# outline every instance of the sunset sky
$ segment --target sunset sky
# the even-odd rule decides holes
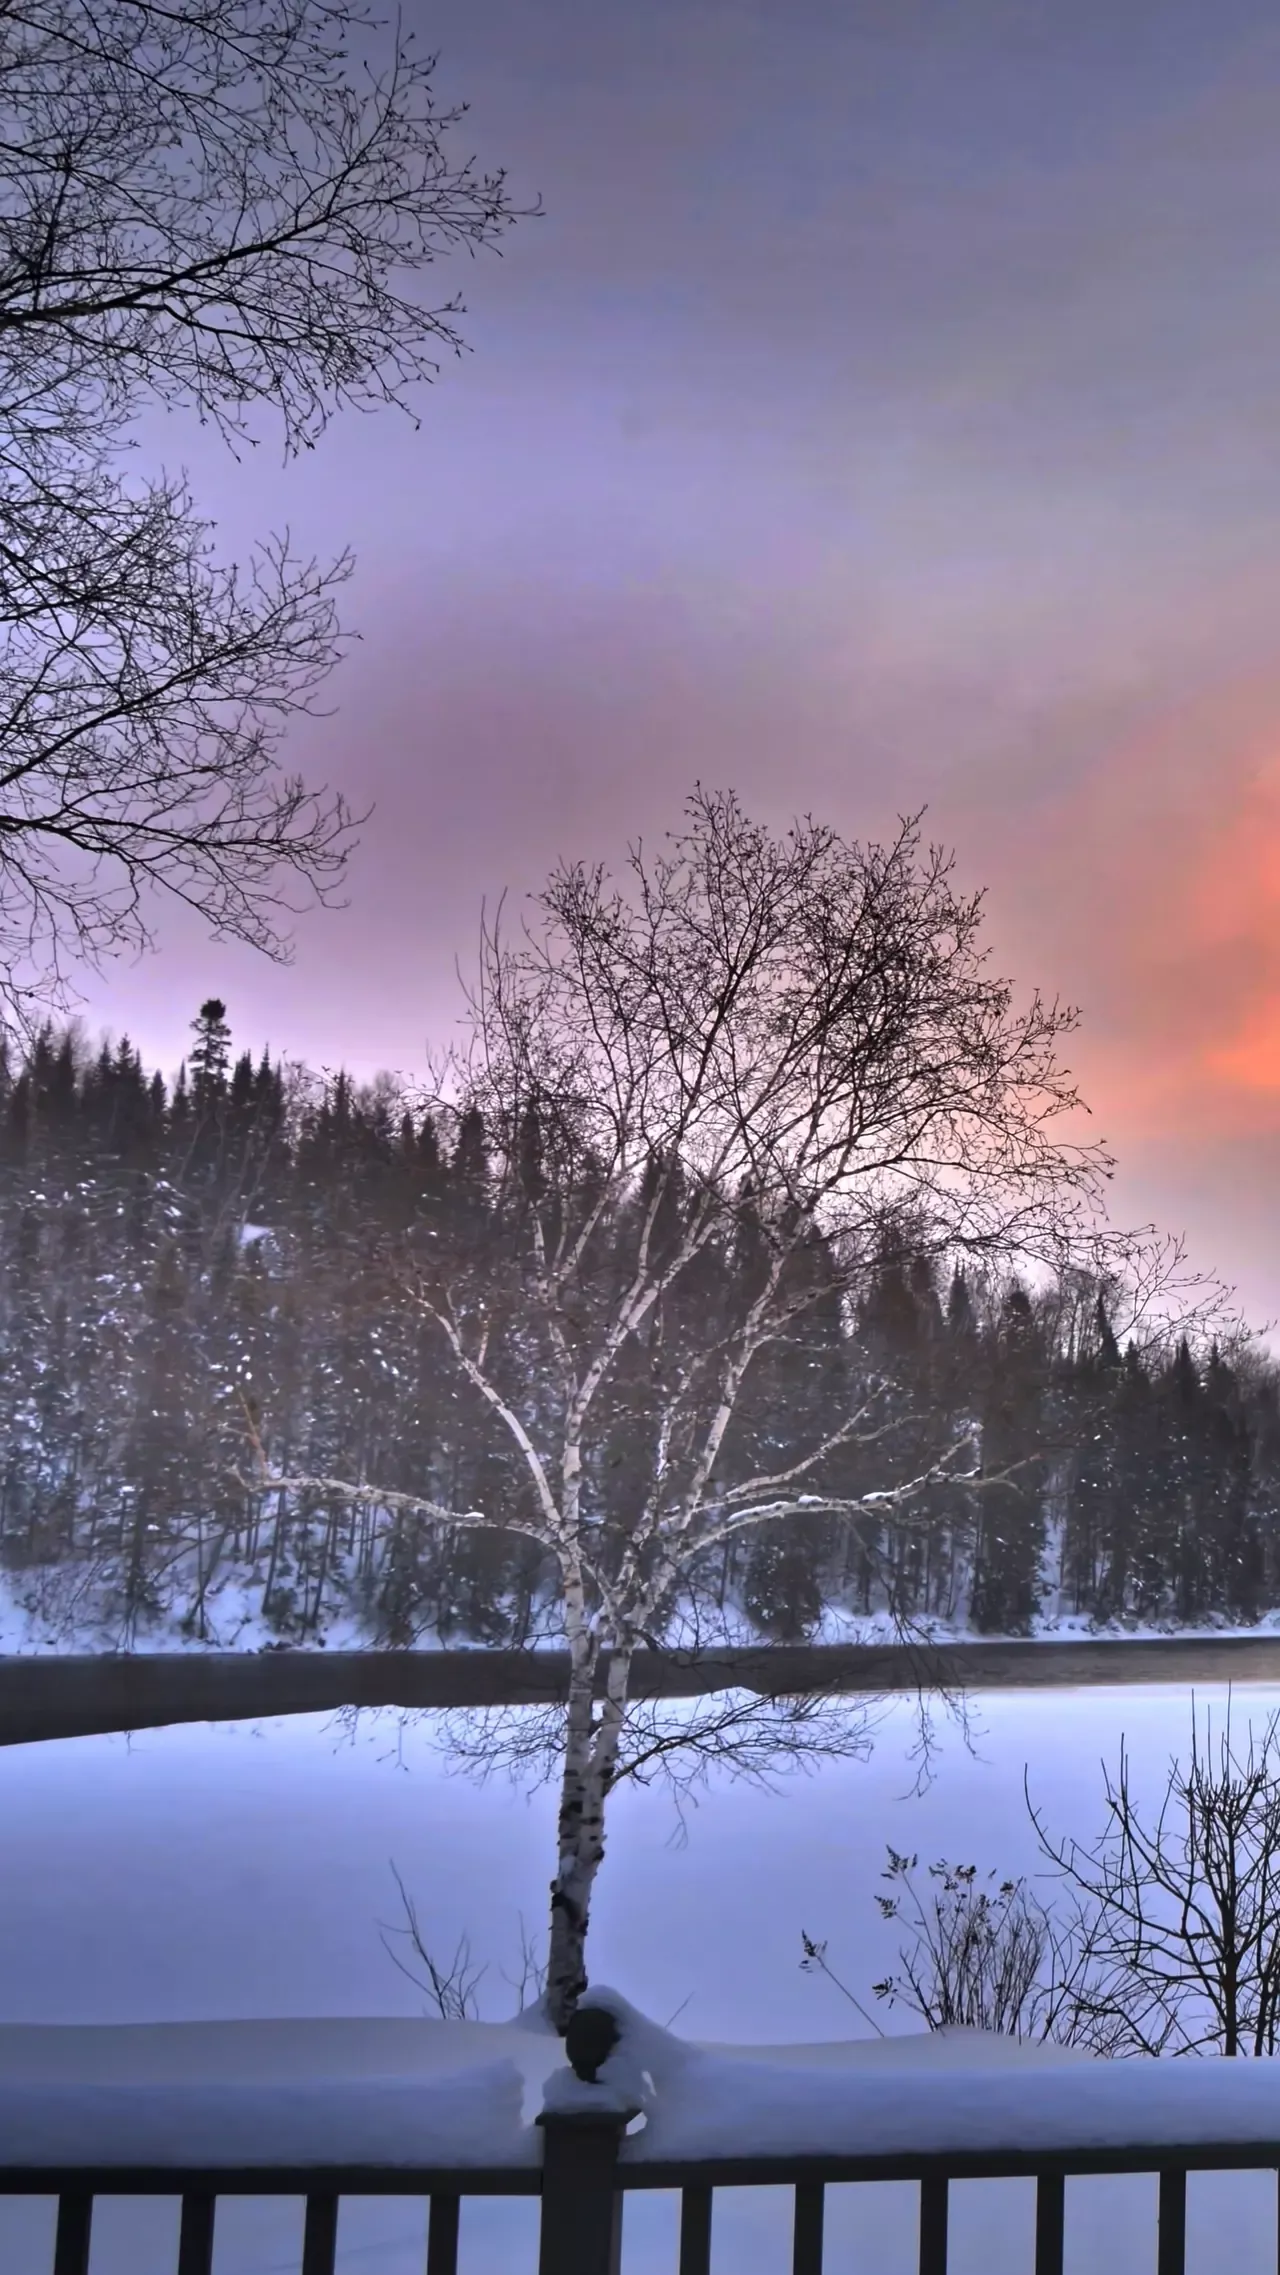
[[[738,789],[751,810],[782,823],[800,808],[864,837],[927,801],[927,831],[955,847],[963,882],[987,886],[994,957],[1018,981],[1080,1002],[1085,1024],[1072,1057],[1101,1133],[1122,1157],[1115,1208],[1189,1232],[1197,1258],[1233,1279],[1256,1322],[1280,1311],[1280,12],[1262,0],[415,0],[445,91],[472,101],[462,140],[547,210],[492,256],[439,275],[465,292],[472,347],[423,400],[420,432],[394,415],[341,421],[306,464],[282,471],[272,442],[244,469],[178,422],[151,421],[145,445],[190,473],[228,552],[288,521],[299,544],[359,555],[345,611],[364,641],[331,686],[336,715],[294,736],[289,763],[376,803],[342,913],[306,918],[286,972],[165,918],[161,954],[90,989],[87,1013],[171,1066],[202,996],[224,995],[238,1040],[331,1065],[416,1071],[453,1016],[452,958],[472,950],[481,895],[532,887],[559,854],[616,857],[630,836],[669,827],[695,778]]]

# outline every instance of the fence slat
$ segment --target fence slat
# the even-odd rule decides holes
[[[429,2219],[426,2275],[456,2275],[459,2241],[460,2197],[457,2193],[446,2194],[432,2194],[429,2203]]]
[[[1160,2173],[1159,2191],[1157,2275],[1185,2275],[1186,2197],[1187,2176],[1185,2170],[1165,2170]]]
[[[334,2275],[339,2199],[332,2193],[308,2194],[306,2205],[301,2275]]]
[[[825,2190],[822,2182],[802,2182],[796,2184],[793,2239],[793,2275],[822,2275]]]
[[[64,2193],[59,2196],[54,2257],[54,2275],[88,2275],[93,2204],[93,2195],[80,2193]]]
[[[929,2175],[920,2183],[919,2275],[947,2275],[948,2249],[948,2179],[944,2176]]]
[[[679,2275],[710,2275],[713,2192],[709,2186],[688,2185],[681,2192],[681,2212],[679,2258]]]
[[[217,2197],[207,2193],[185,2193],[182,2198],[177,2275],[211,2275],[213,2260],[214,2228]]]
[[[1036,2215],[1035,2275],[1063,2275],[1065,2210],[1065,2182],[1062,2174],[1041,2174],[1037,2179]]]

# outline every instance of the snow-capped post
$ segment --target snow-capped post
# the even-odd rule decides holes
[[[581,2005],[570,2018],[563,2038],[570,2069],[555,2073],[546,2088],[544,2107],[537,2120],[544,2136],[539,2275],[620,2275],[623,2197],[616,2184],[619,2147],[628,2125],[639,2112],[639,2103],[627,2078],[620,2018],[606,2006]],[[623,2051],[622,2078],[601,2079],[600,2070]]]

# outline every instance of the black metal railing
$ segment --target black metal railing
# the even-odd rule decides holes
[[[59,2171],[41,2168],[0,2168],[0,2195],[57,2198],[51,2275],[89,2275],[95,2201],[105,2197],[158,2196],[181,2199],[175,2275],[213,2275],[218,2201],[234,2196],[302,2198],[306,2207],[297,2275],[334,2275],[337,2259],[338,2215],[343,2198],[377,2196],[427,2199],[428,2208],[426,2275],[456,2275],[462,2197],[539,2196],[543,2177],[536,2168],[453,2171],[413,2171],[384,2167],[321,2171],[256,2167],[238,2171],[160,2168]]]
[[[181,2197],[181,2213],[175,2275],[212,2275],[218,2200],[234,2195],[304,2198],[306,2211],[297,2275],[336,2275],[339,2204],[343,2198],[375,2195],[425,2198],[429,2205],[425,2275],[457,2275],[461,2203],[465,2197],[540,2197],[539,2275],[619,2275],[624,2200],[633,2191],[670,2190],[680,2195],[679,2255],[670,2275],[710,2275],[716,2194],[738,2186],[785,2185],[793,2191],[791,2275],[823,2275],[826,2189],[836,2183],[914,2180],[919,2188],[918,2275],[948,2275],[949,2184],[968,2179],[1031,2179],[1037,2185],[1033,2275],[1063,2275],[1065,2180],[1123,2174],[1159,2176],[1157,2275],[1186,2275],[1186,2179],[1195,2171],[1280,2170],[1280,2145],[1133,2145],[1105,2150],[912,2157],[747,2157],[708,2162],[627,2160],[622,2115],[546,2115],[542,2167],[455,2171],[391,2169],[101,2170],[0,2169],[0,2194],[59,2198],[51,2275],[89,2275],[94,2200],[107,2195]]]
[[[582,2265],[543,2263],[543,2275],[616,2275],[623,2197],[632,2188],[678,2190],[682,2194],[678,2275],[710,2275],[713,2214],[716,2191],[732,2186],[786,2185],[793,2190],[791,2275],[823,2275],[825,2193],[830,2184],[914,2181],[919,2189],[918,2275],[948,2275],[950,2183],[967,2180],[1033,2180],[1036,2188],[1034,2254],[1025,2275],[1064,2275],[1065,2185],[1067,2178],[1136,2175],[1159,2177],[1157,2275],[1186,2275],[1186,2203],[1188,2174],[1198,2171],[1261,2170],[1274,2172],[1280,2184],[1280,2145],[1272,2146],[1159,2148],[1138,2144],[1106,2150],[940,2157],[751,2158],[701,2166],[654,2162],[619,2169],[612,2257]],[[1096,2275],[1114,2275],[1100,2266]]]

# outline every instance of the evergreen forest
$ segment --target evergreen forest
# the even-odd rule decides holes
[[[513,1509],[526,1485],[508,1445],[412,1300],[412,1258],[432,1242],[465,1281],[468,1254],[504,1202],[480,1114],[432,1115],[389,1075],[368,1084],[234,1051],[224,1005],[208,1001],[176,1082],[147,1071],[129,1040],[88,1047],[77,1029],[48,1029],[0,1066],[0,1577],[43,1641],[158,1647],[178,1634],[227,1647],[264,1633],[283,1643],[323,1642],[337,1624],[353,1642],[523,1645],[547,1635],[551,1593],[539,1543],[501,1527],[447,1531],[411,1511],[261,1491],[249,1452],[265,1449],[274,1468],[364,1479],[473,1510]],[[726,1461],[785,1461],[790,1448],[837,1432],[852,1403],[871,1396],[895,1426],[873,1445],[849,1445],[834,1458],[845,1492],[872,1491],[927,1468],[939,1444],[979,1425],[984,1471],[1009,1471],[1005,1484],[939,1480],[902,1513],[838,1523],[820,1515],[736,1540],[692,1583],[689,1616],[700,1629],[794,1641],[881,1620],[1013,1636],[1064,1618],[1107,1626],[1249,1625],[1280,1605],[1280,1372],[1255,1345],[1120,1344],[1097,1288],[1029,1286],[938,1263],[899,1240],[878,1256],[858,1305],[810,1305],[801,1338],[775,1346],[743,1400]],[[622,1525],[643,1455],[641,1420],[621,1394],[590,1488]],[[717,1277],[751,1269],[743,1243],[712,1256],[687,1301],[717,1312]],[[547,1394],[512,1328],[511,1379],[532,1409]]]

